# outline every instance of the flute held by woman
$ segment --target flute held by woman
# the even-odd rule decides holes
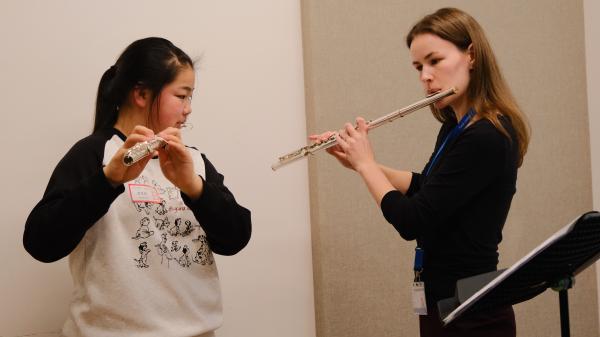
[[[434,103],[446,97],[456,93],[456,90],[453,86],[452,88],[429,95],[425,98],[412,104],[398,110],[392,112],[375,120],[370,121],[367,123],[369,129],[373,129],[386,123],[391,122],[398,118],[403,117],[412,112]],[[289,153],[278,158],[278,161],[271,166],[274,171],[283,166],[299,159],[303,158],[320,150],[329,148],[337,144],[336,138],[336,134],[333,134],[325,141],[309,145]]]

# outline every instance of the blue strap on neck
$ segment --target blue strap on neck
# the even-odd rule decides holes
[[[458,136],[466,127],[472,118],[477,112],[471,107],[468,112],[463,116],[459,122],[449,134],[448,134],[431,161],[425,173],[426,177],[428,175],[440,156],[444,149],[447,144]]]

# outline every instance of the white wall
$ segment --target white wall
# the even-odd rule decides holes
[[[0,176],[3,193],[0,205],[3,219],[0,252],[2,267],[0,282],[0,337],[56,335],[65,318],[71,290],[67,259],[51,264],[42,264],[32,259],[23,249],[21,241],[24,222],[29,212],[41,196],[54,166],[73,143],[90,133],[97,84],[101,75],[129,43],[136,39],[149,36],[164,36],[194,57],[203,55],[198,74],[191,118],[194,128],[185,135],[186,142],[200,148],[226,177],[226,182],[240,203],[252,210],[253,236],[248,247],[234,257],[217,257],[224,298],[225,323],[217,332],[220,337],[257,336],[315,336],[307,174],[306,163],[297,163],[273,173],[269,168],[277,156],[305,144],[305,125],[300,11],[299,0],[209,1],[86,1],[26,1],[8,0],[0,2],[0,34],[2,49],[0,56],[1,140],[3,155]]]
[[[600,11],[600,3],[596,0],[584,0],[585,41],[586,45],[586,55],[587,89],[589,119],[590,131],[590,144],[592,172],[593,196],[593,204],[594,210],[600,211],[600,98],[598,95],[600,92],[600,66],[597,64],[600,59],[600,23],[596,16]],[[600,261],[596,265],[598,289],[600,289]],[[598,293],[599,298],[598,302],[600,307],[600,290]]]

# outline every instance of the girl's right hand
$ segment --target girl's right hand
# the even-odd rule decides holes
[[[154,132],[150,129],[137,125],[132,131],[125,141],[123,145],[114,155],[109,162],[103,169],[105,175],[108,181],[115,187],[138,177],[141,173],[151,158],[157,155],[157,152],[144,158],[130,166],[126,166],[123,162],[123,159],[126,152],[137,143],[149,140],[155,137]]]
[[[351,164],[346,157],[346,155],[341,147],[337,144],[326,149],[329,154],[333,156],[346,168],[354,170],[354,168]],[[332,135],[336,135],[338,133],[331,131],[327,131],[323,133],[318,135],[310,135],[308,138],[318,144],[323,142],[330,138]]]

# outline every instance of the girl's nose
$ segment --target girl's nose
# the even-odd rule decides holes
[[[186,99],[184,102],[183,109],[183,113],[184,115],[188,115],[192,112],[191,99]]]

